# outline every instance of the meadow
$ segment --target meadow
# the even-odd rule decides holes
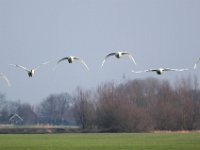
[[[93,133],[87,133],[83,134],[79,133],[69,133],[67,134],[0,134],[0,149],[3,150],[63,150],[61,149],[70,150],[144,150],[148,149],[157,150],[200,150],[200,133],[98,133],[100,134]]]

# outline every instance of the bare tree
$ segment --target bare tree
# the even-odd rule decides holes
[[[18,109],[17,111],[18,115],[20,115],[23,119],[24,120],[23,124],[28,124],[28,125],[32,124],[36,124],[38,122],[38,118],[35,112],[34,111],[33,107],[29,104],[21,104]]]
[[[76,92],[73,99],[74,99],[75,104],[74,105],[74,115],[76,120],[78,124],[80,124],[83,129],[90,128],[92,128],[94,126],[95,122],[95,109],[94,104],[91,99],[91,92],[89,91],[84,91],[80,88],[77,88]]]
[[[115,96],[115,87],[114,83],[109,83],[102,85],[97,88],[97,96],[98,94],[97,100],[98,98],[97,105],[97,123],[98,127],[113,130],[118,130],[119,126],[119,116],[118,118],[119,111],[118,113],[119,103],[116,101]]]
[[[64,119],[64,115],[66,111],[70,108],[72,104],[72,100],[70,95],[66,93],[62,93],[64,94],[52,95],[51,95],[44,100],[41,104],[38,109],[38,115],[40,118],[42,122],[44,122],[52,124],[62,124],[62,122]]]

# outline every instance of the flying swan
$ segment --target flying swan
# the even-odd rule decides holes
[[[84,60],[79,57],[73,56],[67,56],[69,57],[65,57],[59,60],[57,63],[61,63],[59,62],[66,60],[69,62],[67,63],[72,63],[76,60],[79,60],[87,69],[88,71],[89,69],[89,68],[85,62]]]
[[[131,59],[134,63],[136,66],[136,62],[131,54],[127,52],[113,52],[115,53],[111,53],[107,55],[106,56],[103,61],[101,66],[102,68],[104,64],[108,57],[113,56],[114,56],[119,59],[120,58],[124,55],[126,55],[130,58],[128,59]]]
[[[10,65],[21,68],[21,69],[25,70],[28,74],[29,77],[34,77],[32,76],[36,73],[34,72],[42,66],[40,65],[45,65],[51,62],[52,61],[47,61],[43,63],[42,63],[38,66],[32,69],[28,69],[25,67],[21,65],[15,64],[10,64]]]
[[[9,80],[4,74],[0,73],[0,79],[1,79],[5,80],[8,86],[12,86],[11,85]]]
[[[163,71],[185,71],[189,69],[176,69],[164,68],[160,68],[158,69],[152,69],[141,71],[134,71],[134,70],[131,72],[137,73],[150,72],[155,72],[159,75],[161,75],[165,72]]]

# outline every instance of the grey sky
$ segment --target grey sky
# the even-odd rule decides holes
[[[192,67],[195,62],[200,55],[200,0],[0,0],[0,47],[1,55],[0,72],[6,74],[12,83],[12,87],[7,88],[3,81],[0,81],[0,91],[6,94],[8,99],[15,100],[19,99],[23,102],[28,102],[34,104],[40,102],[50,94],[65,92],[73,92],[77,86],[88,88],[96,87],[98,84],[109,81],[121,82],[123,74],[129,79],[150,77],[163,78],[173,80],[179,77],[191,75],[199,75],[200,71],[200,67],[195,71],[184,72],[178,73],[174,72],[167,73],[160,77],[153,73],[135,74],[131,73],[131,69],[140,70],[152,68],[164,67],[179,68]],[[115,51],[127,51],[132,53],[138,65],[136,67],[129,59],[116,60],[114,57],[107,60],[102,70],[100,67],[102,60],[106,54]],[[89,73],[78,61],[72,65],[62,62],[55,71],[51,71],[58,59],[70,55],[81,56],[86,62],[90,69]],[[29,68],[34,67],[43,62],[51,59],[55,59],[52,63],[42,67],[38,70],[33,78],[29,78],[24,71],[9,65],[11,63],[24,65]]]

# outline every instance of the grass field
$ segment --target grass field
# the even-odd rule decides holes
[[[110,134],[80,134],[75,134],[0,134],[0,150],[144,150],[148,149],[157,150],[200,150],[200,133],[141,133],[131,134],[133,133],[128,134],[124,133]]]

